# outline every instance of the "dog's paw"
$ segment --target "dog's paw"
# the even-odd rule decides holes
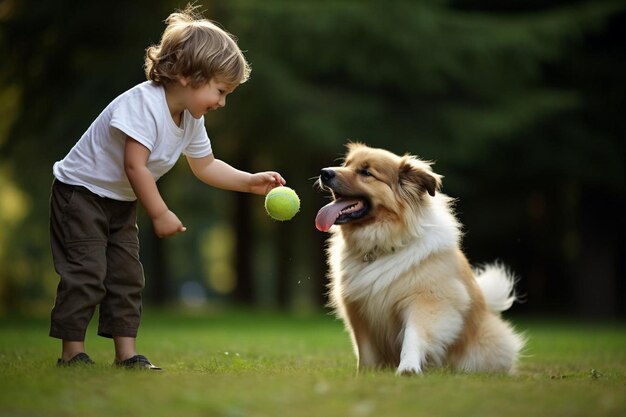
[[[421,374],[421,368],[419,365],[407,363],[401,363],[398,368],[396,372],[396,375],[401,376],[409,376]]]

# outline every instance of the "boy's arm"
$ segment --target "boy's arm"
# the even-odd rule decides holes
[[[262,172],[253,174],[239,170],[216,158],[212,154],[202,158],[195,158],[187,157],[188,162],[192,171],[197,178],[208,185],[227,190],[253,193],[263,195],[267,194],[271,189],[286,183],[280,174],[272,171]]]
[[[157,188],[156,183],[146,165],[150,152],[147,148],[138,142],[128,136],[126,139],[124,157],[124,169],[131,185],[138,199],[144,207],[148,215],[152,220],[155,232],[160,237],[167,237],[186,230],[176,215],[168,209]]]

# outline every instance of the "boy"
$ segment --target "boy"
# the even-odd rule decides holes
[[[52,250],[55,268],[60,277],[55,304],[52,310],[50,336],[62,339],[62,354],[57,364],[61,366],[94,363],[85,351],[85,332],[96,306],[100,306],[99,336],[113,338],[115,350],[115,366],[159,370],[145,356],[136,354],[136,337],[141,315],[141,295],[144,285],[143,269],[139,259],[138,230],[136,224],[136,200],[140,201],[152,221],[155,232],[159,237],[169,237],[186,230],[179,218],[168,208],[157,189],[156,180],[172,168],[181,154],[185,155],[192,171],[197,178],[213,187],[263,195],[276,186],[285,185],[285,180],[276,172],[249,173],[241,171],[214,157],[204,125],[203,113],[226,106],[226,96],[249,78],[250,68],[232,36],[212,23],[195,15],[193,5],[170,15],[160,43],[147,49],[145,63],[147,80],[119,96],[105,108],[63,160],[56,162],[53,168],[55,180],[52,188],[50,225]]]

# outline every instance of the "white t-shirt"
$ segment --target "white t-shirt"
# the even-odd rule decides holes
[[[112,101],[96,119],[62,161],[56,162],[53,167],[54,176],[62,182],[73,185],[83,186],[99,196],[124,201],[133,201],[137,199],[124,170],[124,156],[125,140],[127,135],[139,142],[151,151],[146,165],[156,181],[171,169],[182,154],[195,158],[205,157],[212,153],[211,145],[204,124],[204,118],[196,119],[185,109],[180,127],[176,126],[167,105],[164,87],[148,80],[125,92]]]

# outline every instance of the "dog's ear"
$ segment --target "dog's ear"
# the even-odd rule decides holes
[[[400,163],[399,176],[399,182],[401,187],[405,189],[417,187],[417,191],[422,192],[426,191],[429,195],[434,196],[441,186],[441,176],[432,172],[428,163],[420,161],[413,157],[405,156]]]

